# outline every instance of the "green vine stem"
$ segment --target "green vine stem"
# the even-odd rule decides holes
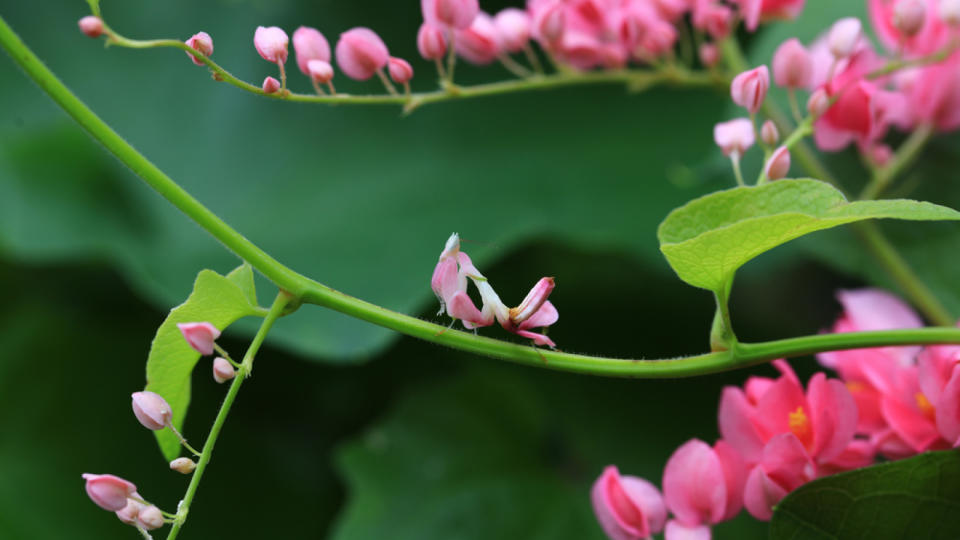
[[[187,519],[190,506],[195,496],[205,470],[211,459],[217,439],[232,406],[244,381],[251,372],[254,359],[266,336],[277,319],[283,314],[285,309],[292,299],[289,294],[281,290],[253,339],[242,361],[241,366],[231,385],[211,428],[183,500],[179,504],[176,516],[166,540],[175,540]]]
[[[413,337],[465,351],[526,365],[596,375],[644,378],[667,378],[699,375],[724,371],[757,364],[783,357],[792,357],[833,350],[898,345],[960,344],[960,328],[929,328],[875,332],[817,335],[756,344],[738,343],[727,351],[663,360],[623,360],[536,349],[530,346],[501,341],[451,329],[389,310],[339,292],[293,271],[270,256],[228,225],[178,185],[116,133],[64,86],[62,82],[33,54],[0,16],[0,44],[29,76],[89,133],[168,201],[240,257],[245,260],[290,296],[289,304],[296,307],[301,302],[316,304]]]

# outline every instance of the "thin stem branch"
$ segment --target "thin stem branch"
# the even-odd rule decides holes
[[[860,194],[860,200],[870,200],[878,198],[894,179],[915,161],[934,133],[934,127],[929,124],[922,124],[916,128],[898,149],[889,162],[885,165],[876,169],[871,180]]]
[[[251,372],[254,359],[266,336],[275,322],[282,314],[287,305],[293,299],[289,293],[281,290],[253,339],[243,359],[240,371],[233,381],[217,415],[203,448],[202,453],[193,474],[185,495],[178,508],[177,515],[166,540],[175,540],[187,519],[189,512],[190,506],[196,494],[204,472],[212,457],[217,439],[232,406],[244,381]]]

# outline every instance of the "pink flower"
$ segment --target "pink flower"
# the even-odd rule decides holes
[[[494,24],[498,32],[503,50],[512,53],[521,51],[527,44],[531,35],[531,18],[525,11],[515,8],[506,8],[497,13],[494,19]]]
[[[421,26],[418,32],[417,39],[417,45],[419,53],[424,59],[431,60],[441,59],[446,55],[447,49],[447,40],[442,29],[425,22]]]
[[[731,84],[731,97],[736,104],[745,108],[752,114],[757,113],[765,100],[769,87],[770,80],[768,67],[762,65],[757,68],[741,73],[734,78]]]
[[[844,58],[848,57],[855,52],[857,47],[863,36],[862,24],[859,19],[853,17],[849,17],[838,20],[834,23],[829,32],[827,39],[828,48],[835,58]]]
[[[732,24],[734,16],[732,9],[728,6],[712,0],[698,0],[694,5],[692,21],[695,28],[705,31],[715,40],[721,40],[729,35],[732,29]]]
[[[473,20],[472,24],[468,27],[463,29],[456,29],[454,43],[457,54],[472,63],[482,65],[487,64],[495,60],[500,52],[499,34],[492,18],[484,12],[480,12]]]
[[[899,0],[893,5],[892,22],[893,26],[905,37],[908,38],[915,36],[923,28],[927,12],[926,0]]]
[[[868,0],[868,4],[870,19],[877,36],[888,50],[895,51],[903,50],[910,58],[934,53],[946,45],[950,36],[949,28],[939,17],[925,15],[937,13],[937,0]],[[917,18],[921,22],[917,26]]]
[[[674,514],[673,526],[668,524],[668,537],[678,537],[683,530],[692,536],[700,528],[731,519],[739,513],[742,507],[743,488],[746,478],[746,470],[740,455],[725,441],[718,441],[714,448],[695,438],[678,448],[668,461],[664,471],[663,484],[666,507]]]
[[[725,122],[716,124],[714,131],[714,139],[716,143],[722,150],[725,155],[732,156],[742,156],[746,150],[750,148],[755,142],[754,127],[751,121],[745,118],[740,118]]]
[[[960,25],[960,0],[940,0],[938,6],[937,14],[942,22],[950,26],[955,26]]]
[[[401,58],[391,57],[388,61],[388,69],[391,79],[398,84],[406,84],[413,76],[413,69],[409,63]]]
[[[327,62],[323,60],[310,60],[308,63],[308,73],[312,80],[321,84],[326,84],[332,81],[334,74],[333,67]]]
[[[78,26],[82,33],[91,38],[96,38],[102,35],[104,30],[103,20],[97,16],[89,15],[81,18],[78,22]]]
[[[221,384],[235,377],[236,371],[229,361],[221,357],[218,357],[214,359],[212,366],[213,372],[213,376],[216,382]]]
[[[787,146],[781,146],[776,149],[767,162],[764,168],[764,173],[769,180],[778,180],[787,176],[791,165],[791,156]]]
[[[908,83],[900,85],[906,96],[905,110],[909,113],[907,121],[902,127],[910,130],[921,124],[930,124],[943,133],[960,129],[960,52],[945,61],[930,65],[917,70],[903,79]]]
[[[342,33],[335,49],[336,60],[341,69],[348,77],[358,80],[367,80],[387,65],[389,55],[387,47],[377,34],[368,28],[358,27]]]
[[[106,510],[116,512],[124,509],[127,505],[127,499],[136,493],[136,487],[128,481],[110,474],[101,475],[85,473],[81,476],[86,482],[85,487],[87,494],[97,505]]]
[[[792,19],[797,17],[803,9],[805,4],[805,0],[734,0],[739,6],[745,20],[746,26],[749,31],[755,31],[761,22],[776,19]]]
[[[172,416],[172,411],[169,405],[162,396],[153,392],[147,391],[132,393],[132,406],[136,417],[141,424],[149,429],[154,431],[163,429],[170,423]]]
[[[281,87],[281,83],[275,78],[271,76],[267,76],[264,80],[262,84],[262,91],[266,94],[271,94],[275,93],[279,91]],[[211,355],[212,353],[206,353]]]
[[[592,487],[591,497],[595,514],[603,530],[611,540],[637,540],[647,538],[663,530],[667,515],[663,499],[657,488],[645,480],[630,476],[621,476],[615,466],[608,466]]]
[[[214,342],[220,335],[220,331],[209,322],[194,322],[190,323],[178,323],[177,326],[184,338],[191,347],[203,355],[211,355],[214,351]]]
[[[433,26],[443,26],[458,29],[464,29],[470,26],[479,11],[478,0],[421,0],[422,13],[425,21]]]
[[[209,57],[213,54],[214,48],[211,36],[205,32],[200,32],[195,34],[185,41],[185,44],[201,53],[205,56]],[[192,54],[188,53],[187,54],[196,65],[205,65],[199,58]]]
[[[531,14],[533,27],[533,34],[545,48],[550,49],[562,38],[566,25],[566,14],[563,4],[558,0],[536,0],[529,3],[528,10]]]
[[[815,466],[804,446],[793,433],[782,433],[772,438],[763,448],[759,461],[750,471],[744,489],[744,505],[750,514],[760,520],[769,520],[772,516],[772,508],[790,492],[816,477]]]
[[[162,527],[164,523],[164,519],[162,513],[159,508],[153,505],[149,505],[139,510],[136,520],[141,527],[146,530],[153,530]]]
[[[782,87],[794,89],[808,87],[811,83],[813,68],[813,62],[806,48],[796,38],[790,38],[778,47],[774,54],[773,61],[773,73],[776,84]]]
[[[767,146],[773,146],[777,144],[780,138],[779,131],[772,120],[766,120],[761,127],[761,139]]]
[[[116,516],[124,523],[130,525],[136,525],[139,511],[147,506],[133,499],[136,498],[141,498],[138,493],[134,492],[131,496],[135,498],[126,499],[126,505],[122,509],[115,512]]]
[[[320,60],[329,63],[331,59],[331,50],[328,42],[321,32],[313,28],[301,26],[293,33],[293,44],[296,55],[296,59],[299,69],[306,75],[311,76],[308,64],[311,60]]]
[[[285,63],[288,55],[287,47],[289,42],[287,34],[283,30],[278,27],[268,27],[258,26],[255,32],[254,40],[254,44],[257,51],[265,60],[272,63],[281,64]]]
[[[196,468],[196,462],[189,458],[185,457],[180,457],[171,461],[169,465],[170,469],[183,474],[191,474]]]
[[[701,45],[698,52],[701,63],[707,68],[714,67],[719,62],[720,56],[720,52],[717,46],[711,43],[706,43]]]

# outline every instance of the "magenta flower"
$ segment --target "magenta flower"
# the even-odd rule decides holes
[[[146,391],[132,393],[132,407],[136,417],[144,427],[154,431],[163,429],[170,423],[172,416],[172,411],[169,405],[163,397],[153,392]]]
[[[941,18],[936,16],[939,7],[937,0],[868,0],[867,4],[869,11],[870,20],[878,38],[889,51],[904,51],[908,57],[921,56],[934,53],[948,44],[950,37],[950,29]]]
[[[621,476],[615,466],[608,466],[592,487],[591,497],[595,514],[603,530],[611,540],[635,540],[649,538],[663,530],[667,514],[662,496],[655,486],[643,479],[630,476]]]
[[[455,30],[454,44],[457,54],[472,63],[480,65],[488,64],[496,59],[500,51],[500,43],[498,31],[491,17],[484,12],[479,12],[469,27]]]
[[[692,537],[702,536],[705,528],[709,539],[709,526],[736,517],[743,505],[743,491],[746,478],[746,470],[741,457],[730,445],[723,441],[718,441],[714,448],[694,438],[678,448],[668,461],[664,471],[663,488],[666,505],[675,518],[667,525],[669,538],[683,538],[682,532]]]
[[[373,31],[367,28],[357,27],[342,33],[335,49],[336,60],[342,72],[351,78],[358,80],[367,80],[387,65],[389,55],[387,47],[379,36]]]
[[[204,55],[208,57],[212,55],[214,50],[214,46],[211,36],[205,32],[198,32],[185,41],[185,44],[196,50]],[[196,65],[204,65],[204,63],[196,56],[188,52],[187,54]]]
[[[191,347],[203,355],[211,355],[214,351],[214,343],[221,333],[215,326],[208,322],[193,322],[189,323],[178,323],[177,326],[184,338]],[[279,88],[279,82],[276,87]]]
[[[421,0],[422,13],[425,21],[431,25],[457,29],[465,29],[472,24],[479,11],[479,5],[478,0]]]
[[[772,438],[763,448],[759,462],[750,470],[744,489],[744,505],[750,514],[760,520],[769,520],[772,516],[772,509],[778,503],[791,491],[816,478],[816,468],[809,454],[794,433],[782,433]]]
[[[746,26],[749,31],[755,31],[761,22],[776,19],[792,19],[797,17],[802,11],[805,4],[805,0],[733,0],[740,6],[740,10],[745,20]]]
[[[425,22],[419,27],[417,38],[417,43],[418,51],[423,58],[429,60],[436,60],[441,59],[447,54],[447,39],[442,29]]]
[[[128,481],[110,474],[101,475],[85,473],[81,477],[86,481],[85,488],[90,499],[103,509],[115,512],[124,509],[127,505],[127,499],[136,493],[136,487]]]
[[[319,60],[329,63],[331,59],[331,50],[328,42],[321,32],[314,28],[301,26],[293,34],[292,39],[298,67],[305,75],[312,76],[307,64],[312,60]]]
[[[392,57],[388,59],[388,71],[392,80],[399,84],[407,84],[412,78],[414,73],[411,65],[406,61],[400,58]]]

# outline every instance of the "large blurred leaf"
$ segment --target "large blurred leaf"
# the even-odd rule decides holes
[[[107,49],[75,31],[85,5],[75,0],[48,1],[40,18],[28,3],[0,0],[0,9],[23,38],[96,111],[170,175],[249,238],[292,267],[335,288],[402,312],[420,312],[432,298],[428,284],[433,263],[450,232],[459,232],[481,269],[522,241],[545,238],[606,251],[626,251],[667,273],[655,240],[655,226],[670,209],[710,188],[701,183],[682,189],[671,183],[712,148],[710,134],[725,98],[707,91],[660,90],[633,96],[616,86],[568,89],[428,106],[405,118],[398,108],[334,107],[284,103],[259,98],[215,82],[180,51]],[[105,258],[118,265],[124,277],[164,308],[172,306],[200,267],[227,271],[237,260],[122,168],[86,137],[3,58],[0,100],[11,113],[0,118],[0,247],[21,257],[44,260],[72,256]],[[290,30],[302,24],[319,26],[331,39],[350,26],[367,25],[382,33],[393,54],[413,59],[419,89],[434,87],[430,64],[418,58],[414,38],[421,18],[418,0],[335,2],[255,2],[249,1],[134,3],[107,0],[101,4],[109,24],[132,36],[186,36],[202,29],[214,36],[215,58],[241,77],[255,82],[276,71],[252,49],[252,33],[257,24],[276,24]],[[304,309],[272,335],[281,343],[308,354],[344,359],[363,357],[385,346],[391,333],[322,309]],[[466,83],[507,77],[501,69],[464,66],[456,72]],[[354,83],[338,77],[337,89],[354,92],[381,92],[374,83]],[[311,87],[290,64],[292,86],[304,92]],[[530,283],[550,269],[528,268]]]
[[[893,463],[887,463],[823,478],[804,486],[788,495],[777,507],[771,525],[770,536],[771,540],[805,539],[868,538],[872,540],[927,539],[956,539],[960,529],[960,454],[956,450],[926,454]]]
[[[661,225],[658,231],[662,251],[680,278],[692,285],[720,293],[730,284],[736,271],[749,260],[764,252],[789,241],[813,232],[863,220],[886,218],[932,221],[941,220],[960,220],[960,211],[928,203],[909,200],[860,201],[848,202],[840,192],[826,183],[815,180],[783,180],[757,187],[741,187],[706,195],[673,211]]]
[[[147,384],[145,389],[163,396],[170,405],[173,412],[172,423],[181,433],[191,397],[191,377],[195,366],[201,354],[187,344],[176,324],[191,322],[209,322],[222,331],[241,317],[263,315],[262,310],[258,309],[252,271],[249,265],[243,264],[225,277],[209,270],[202,270],[197,277],[193,291],[184,303],[173,309],[158,329],[151,346],[147,361]],[[154,431],[161,450],[168,462],[179,455],[181,448],[180,442],[173,432],[168,429]]]

